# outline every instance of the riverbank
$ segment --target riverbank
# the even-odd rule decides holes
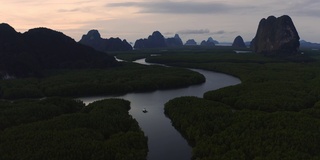
[[[197,72],[203,75],[206,79],[205,83],[200,84],[178,89],[163,90],[141,93],[130,93],[120,96],[110,97],[112,96],[87,97],[79,98],[86,104],[102,99],[109,98],[119,98],[127,100],[131,102],[131,109],[129,112],[132,117],[138,121],[140,127],[148,138],[149,153],[148,154],[148,160],[164,160],[191,159],[192,155],[192,149],[184,138],[172,125],[170,119],[167,118],[164,113],[164,104],[174,98],[182,96],[195,96],[202,97],[205,92],[222,88],[227,86],[239,84],[241,82],[238,78],[224,74],[209,71],[194,69],[193,71]],[[145,60],[138,60],[139,63],[146,64]],[[148,113],[143,113],[142,111],[145,107],[148,111]]]
[[[320,127],[319,110],[320,84],[320,72],[319,53],[306,52],[301,60],[298,56],[293,59],[273,58],[251,53],[239,54],[195,54],[191,53],[187,54],[165,55],[149,58],[150,62],[159,62],[175,66],[186,67],[194,67],[231,74],[240,78],[243,82],[237,86],[223,88],[205,93],[204,98],[188,97],[182,97],[174,99],[166,104],[166,113],[171,120],[173,125],[182,133],[193,146],[193,159],[302,159],[319,159],[320,155],[317,151],[320,147],[318,129]],[[312,59],[312,61],[304,61],[304,59]]]

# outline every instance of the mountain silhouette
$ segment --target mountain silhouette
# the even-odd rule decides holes
[[[298,33],[291,18],[287,14],[277,18],[274,16],[269,16],[266,20],[264,17],[259,23],[256,35],[252,41],[251,46],[254,52],[266,55],[290,55],[299,54],[299,48],[300,44],[299,40],[300,38]]]
[[[90,30],[85,36],[84,34],[79,42],[79,43],[92,47],[97,50],[100,51],[104,52],[113,51],[129,51],[133,49],[131,45],[125,40],[122,41],[120,38],[117,38],[103,39],[98,31],[99,30]]]
[[[176,47],[183,46],[183,43],[179,35],[177,34],[175,34],[175,36],[171,38],[167,38],[166,41],[167,46],[170,47]]]
[[[246,45],[242,37],[240,35],[236,37],[233,42],[232,47],[242,48],[246,48]]]
[[[167,47],[166,41],[163,35],[158,31],[154,31],[147,39],[140,39],[136,40],[134,47],[136,49],[155,48],[160,48]]]
[[[0,77],[7,75],[18,77],[41,76],[43,71],[46,69],[68,69],[91,68],[99,68],[111,66],[116,64],[115,58],[105,53],[99,52],[90,47],[78,43],[71,38],[63,34],[63,33],[46,28],[39,28],[31,29],[24,33],[17,32],[9,24],[1,23],[0,28]]]

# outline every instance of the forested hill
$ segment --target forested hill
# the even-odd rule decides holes
[[[76,41],[60,32],[55,31],[47,28],[35,28],[23,33],[16,32],[10,25],[3,23],[0,26],[0,76],[10,75],[17,77],[40,76],[43,70],[46,69],[87,68],[101,68],[115,65],[116,63],[115,58],[105,53],[99,52],[91,48],[78,43]]]

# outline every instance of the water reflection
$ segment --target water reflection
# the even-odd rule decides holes
[[[239,84],[241,82],[238,78],[224,74],[196,69],[191,69],[202,74],[206,77],[206,82],[200,85],[196,85],[180,89],[164,90],[142,93],[131,93],[120,96],[111,96],[89,97],[79,98],[86,104],[99,100],[109,98],[120,98],[128,100],[131,102],[131,109],[129,112],[138,122],[143,131],[148,137],[148,148],[149,146],[148,160],[186,160],[191,159],[192,150],[185,139],[180,134],[171,124],[171,120],[164,116],[164,104],[173,98],[184,96],[193,96],[202,97],[202,94],[210,90],[215,90],[227,86]],[[137,63],[146,64],[144,59],[136,61]],[[146,113],[141,112],[145,108],[149,111]]]

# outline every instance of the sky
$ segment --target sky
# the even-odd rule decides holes
[[[241,35],[245,41],[251,41],[255,34],[260,20],[271,15],[278,17],[282,15],[289,15],[292,19],[299,34],[301,39],[312,42],[320,43],[320,0],[265,0],[261,1],[253,0],[168,0],[62,0],[0,0],[0,23],[7,23],[19,32],[23,33],[30,29],[40,27],[46,27],[61,32],[77,41],[91,29],[97,29],[103,38],[118,37],[134,43],[136,39],[146,38],[154,31],[159,31],[166,37],[173,37],[177,32],[184,42],[190,39],[195,39],[198,43],[211,37],[220,42],[232,42],[236,36]]]

